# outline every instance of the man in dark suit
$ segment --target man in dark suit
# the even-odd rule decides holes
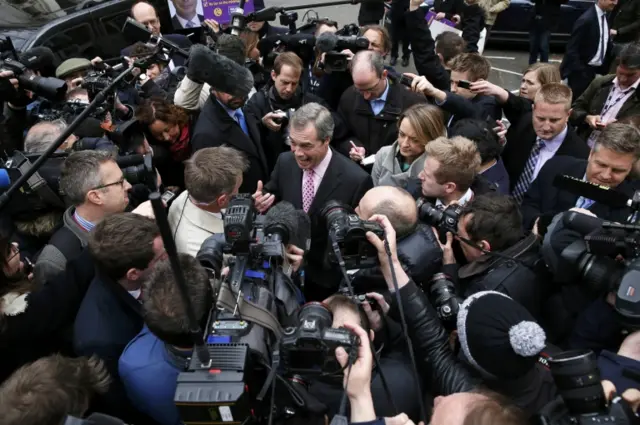
[[[427,102],[423,95],[412,92],[402,85],[391,84],[387,77],[388,72],[384,67],[384,62],[380,53],[370,50],[365,50],[357,53],[352,60],[351,71],[354,85],[346,90],[342,96],[338,108],[338,112],[347,129],[346,134],[336,135],[336,148],[343,154],[358,162],[367,156],[374,155],[381,147],[389,145],[396,141],[398,132],[397,123],[399,117],[406,109],[415,104]]]
[[[561,9],[561,5],[569,0],[535,0],[535,6],[531,18],[531,24],[529,35],[529,41],[530,45],[529,50],[529,65],[536,63],[539,55],[540,61],[545,63],[549,62],[550,38],[551,32],[556,28]]]
[[[144,1],[139,1],[132,6],[131,11],[131,17],[148,28],[154,36],[164,38],[181,48],[188,51],[192,44],[186,36],[179,34],[170,34],[164,35],[160,33],[161,25],[160,20],[155,9],[151,4]],[[174,66],[184,66],[186,58],[176,54],[173,54],[169,66],[172,70]],[[128,46],[121,51],[121,56],[130,56],[133,46]]]
[[[108,393],[99,399],[100,410],[128,421],[133,419],[135,414],[128,401],[118,375],[118,360],[127,344],[139,333],[144,324],[140,302],[141,286],[147,274],[147,269],[156,261],[166,255],[159,230],[152,219],[132,213],[120,213],[109,217],[97,225],[91,234],[88,245],[91,255],[97,266],[97,273],[90,285],[78,311],[74,324],[73,343],[75,354],[89,357],[94,355],[103,360],[113,380]]]
[[[613,45],[607,20],[607,13],[613,10],[618,0],[598,0],[594,6],[587,9],[575,23],[573,27],[571,36],[566,48],[564,57],[560,67],[562,78],[567,79],[575,98],[579,97],[597,74],[606,74],[613,58]]]
[[[535,98],[530,120],[521,119],[517,123],[515,129],[510,129],[510,135],[502,154],[502,158],[509,177],[512,195],[521,202],[532,181],[536,178],[542,167],[548,160],[557,155],[567,155],[579,158],[587,158],[589,151],[587,144],[577,136],[571,127],[567,125],[571,110],[572,93],[569,87],[559,83],[551,83],[543,86],[538,92]]]
[[[239,193],[253,193],[259,181],[266,180],[270,172],[260,136],[260,131],[257,120],[246,119],[243,107],[246,101],[246,96],[240,97],[211,89],[211,94],[204,106],[196,123],[193,135],[191,139],[191,144],[194,151],[207,147],[214,147],[228,145],[244,153],[249,161],[249,167],[243,175],[243,182],[239,189]]]
[[[322,209],[328,201],[337,201],[355,208],[364,194],[373,186],[371,177],[362,169],[329,147],[335,125],[328,109],[316,103],[307,103],[293,114],[289,123],[291,151],[281,154],[271,175],[269,182],[263,187],[260,181],[254,196],[256,207],[260,212],[265,212],[274,202],[283,200],[308,213],[312,220],[311,244],[305,276],[305,295],[308,301],[321,301],[336,291],[340,280],[340,273],[334,268],[328,267],[325,263],[325,251],[327,243],[327,235],[326,224],[320,215]]]
[[[631,198],[634,192],[633,184],[625,180],[632,169],[634,164],[640,157],[640,132],[631,125],[619,123],[613,123],[606,127],[599,136],[587,160],[562,156],[556,157],[547,162],[525,195],[522,206],[523,222],[526,229],[530,229],[537,225],[538,229],[546,228],[556,214],[575,207],[586,209],[601,218],[612,221],[625,222],[631,211],[628,207],[614,208],[557,188],[553,184],[554,178],[559,175],[566,175],[619,191]]]
[[[172,23],[174,30],[193,28],[199,28],[204,22],[204,16],[197,13],[197,0],[172,0],[176,13],[176,14],[172,16]]]
[[[447,122],[447,128],[451,129],[459,119],[471,118],[494,121],[502,118],[502,112],[494,96],[487,96],[473,92],[473,83],[480,80],[487,80],[491,67],[490,63],[482,56],[476,53],[462,53],[453,58],[450,63],[451,71],[451,91],[438,90],[426,77],[412,74],[404,74],[413,78],[412,89],[434,99],[435,103],[448,113]]]

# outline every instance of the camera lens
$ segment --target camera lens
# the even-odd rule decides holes
[[[330,201],[321,209],[320,215],[327,225],[327,229],[331,229],[336,221],[344,219],[351,213],[350,209],[339,202],[335,201]]]
[[[443,212],[422,198],[421,198],[416,202],[418,210],[418,215],[420,220],[431,226],[437,226],[441,223],[443,216]]]
[[[298,315],[300,324],[302,330],[315,331],[331,327],[333,319],[331,313],[325,305],[319,302],[309,302],[302,307]]]
[[[560,353],[549,359],[550,369],[556,385],[565,403],[571,414],[578,415],[602,412],[605,408],[606,402],[600,380],[600,376],[595,355],[592,351],[578,350],[573,350]]]

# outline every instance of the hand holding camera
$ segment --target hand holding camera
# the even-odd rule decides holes
[[[276,112],[268,112],[261,120],[264,125],[270,130],[275,132],[280,131],[281,127],[282,118],[285,113],[280,113]]]
[[[366,314],[370,323],[371,329],[377,332],[382,329],[383,325],[382,317],[386,315],[390,309],[389,305],[381,294],[373,292],[366,294],[366,300],[362,303],[362,307]]]
[[[403,269],[397,256],[396,237],[396,232],[386,216],[375,214],[368,220],[379,224],[383,227],[385,235],[384,241],[372,232],[367,232],[366,236],[369,242],[377,249],[380,266],[380,269],[390,290],[395,291],[391,269],[393,267],[397,281],[398,289],[402,288],[411,280]],[[385,245],[385,240],[388,245],[391,259],[390,262]]]

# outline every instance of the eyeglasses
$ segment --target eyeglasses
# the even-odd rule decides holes
[[[97,190],[106,188],[112,186],[119,185],[122,187],[124,183],[125,179],[124,175],[122,178],[115,182],[114,182],[107,184],[100,185],[93,188],[90,190]]]
[[[7,261],[8,262],[12,260],[15,257],[20,254],[20,250],[17,244],[12,243],[10,246],[9,255],[10,255]]]
[[[381,77],[375,84],[375,85],[370,88],[366,89],[360,89],[356,88],[356,90],[360,93],[373,93],[376,89],[382,79]]]

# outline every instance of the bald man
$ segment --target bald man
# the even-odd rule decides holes
[[[339,151],[358,163],[362,158],[375,154],[381,147],[389,145],[396,141],[398,132],[397,123],[400,116],[407,108],[415,104],[426,102],[426,98],[421,94],[413,93],[404,86],[399,84],[391,84],[387,76],[388,72],[384,66],[384,61],[380,53],[371,50],[359,51],[353,58],[351,73],[354,84],[343,93],[338,106],[338,113],[346,125],[348,130],[346,134],[337,135],[336,145]]]
[[[375,214],[382,214],[387,216],[397,235],[397,247],[398,257],[405,270],[417,284],[427,288],[433,275],[441,270],[442,252],[432,229],[419,221],[417,207],[414,199],[405,189],[389,186],[379,186],[371,189],[365,193],[355,211],[361,219],[366,220]],[[374,291],[386,291],[387,287],[379,267],[358,270],[353,276],[352,284],[356,293],[362,293]]]

